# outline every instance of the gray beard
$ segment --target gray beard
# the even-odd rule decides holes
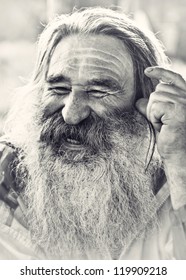
[[[157,209],[155,196],[152,191],[154,174],[160,169],[161,163],[158,156],[154,154],[147,172],[145,169],[145,160],[149,144],[148,126],[146,120],[135,112],[124,122],[119,130],[113,128],[110,137],[112,150],[102,151],[96,155],[90,155],[88,161],[83,161],[84,153],[79,151],[73,160],[67,162],[65,157],[68,157],[68,151],[63,155],[54,154],[52,147],[37,141],[35,137],[36,133],[31,133],[32,129],[26,132],[23,150],[24,156],[17,168],[17,173],[24,178],[25,169],[28,175],[22,195],[27,207],[26,216],[33,241],[49,258],[68,259],[82,259],[90,257],[100,259],[108,258],[108,252],[113,258],[118,257],[119,253],[128,246],[135,236],[139,238],[145,227],[153,222],[154,227],[157,223],[156,213]],[[39,130],[36,125],[34,130]],[[125,133],[122,132],[125,126]]]

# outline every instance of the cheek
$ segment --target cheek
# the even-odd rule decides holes
[[[117,99],[112,105],[113,108],[116,109],[122,110],[125,111],[129,111],[134,105],[134,97],[132,94],[130,97],[126,96],[123,96]]]
[[[106,97],[105,99],[91,100],[90,103],[91,110],[95,112],[99,117],[103,117],[106,115],[108,115],[114,113],[116,110],[125,112],[130,111],[134,104],[134,99],[132,94],[130,97],[123,95],[121,96],[114,96]]]
[[[57,111],[63,108],[64,104],[64,102],[62,98],[60,96],[56,95],[49,95],[46,90],[46,92],[43,92],[43,94],[40,101],[41,103],[42,108],[44,112],[44,115],[47,117],[53,114]]]
[[[117,110],[118,111],[130,111],[130,110],[133,106],[133,104],[132,100],[125,100],[117,98],[111,98],[113,99],[109,102],[108,100],[107,102],[103,101],[94,101],[90,102],[90,106],[92,111],[95,112],[97,116],[101,118],[106,116],[111,115]]]

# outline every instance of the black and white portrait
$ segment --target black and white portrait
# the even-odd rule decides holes
[[[186,259],[186,81],[186,55],[185,51],[186,33],[186,1],[151,1],[147,0],[73,1],[58,0],[26,1],[0,0],[2,8],[0,15],[0,173],[0,259],[9,260],[48,259],[69,260],[157,260]]]

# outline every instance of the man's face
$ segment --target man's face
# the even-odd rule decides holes
[[[98,117],[106,119],[108,115],[112,114],[116,111],[129,111],[134,101],[134,86],[133,67],[131,58],[125,47],[121,41],[110,36],[97,35],[81,36],[74,35],[66,38],[62,39],[55,49],[50,62],[47,79],[42,98],[42,102],[45,109],[45,116],[46,118],[54,114],[55,112],[60,111],[66,124],[77,125],[87,118],[91,113],[95,113]],[[78,149],[78,142],[69,139],[69,147]]]
[[[20,146],[23,153],[22,160],[18,168],[25,179],[25,187],[23,194],[27,207],[26,215],[33,240],[47,252],[57,257],[77,257],[95,251],[96,257],[104,255],[104,251],[109,251],[116,256],[146,222],[153,217],[156,210],[156,205],[152,191],[152,184],[155,170],[159,168],[155,157],[151,163],[148,172],[144,173],[149,145],[150,136],[146,119],[133,108],[133,104],[135,96],[132,60],[124,46],[120,41],[109,36],[95,35],[85,37],[76,35],[63,39],[55,49],[50,62],[48,74],[41,97],[33,108],[28,101],[27,107],[32,108],[29,115],[26,109],[21,125],[23,132]],[[41,92],[36,91],[34,96],[40,96]],[[29,176],[25,177],[24,170],[28,172]]]

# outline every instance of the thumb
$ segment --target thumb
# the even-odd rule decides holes
[[[138,99],[135,105],[137,109],[140,113],[146,117],[147,117],[146,108],[147,108],[148,100],[147,98],[141,98],[139,99]]]

